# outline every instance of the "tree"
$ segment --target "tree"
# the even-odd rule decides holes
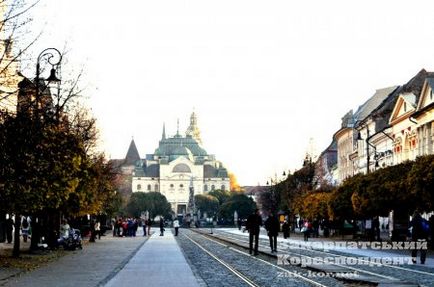
[[[130,198],[126,208],[127,212],[133,216],[138,217],[140,216],[142,212],[148,211],[151,217],[154,217],[160,215],[165,217],[169,217],[171,213],[171,205],[167,200],[165,196],[158,192],[149,192],[145,193],[137,192],[132,194]]]
[[[217,190],[212,191],[208,192],[208,195],[210,195],[216,198],[217,198],[218,201],[220,206],[230,198],[231,194],[229,191]]]
[[[28,3],[24,0],[0,0],[0,109],[15,110],[16,102],[17,85],[22,77],[16,73],[19,65],[19,60],[36,41],[38,36],[31,40],[24,40],[22,36],[30,33],[24,29],[32,20],[25,16],[27,12],[39,2]]]
[[[246,218],[253,213],[256,208],[256,203],[249,197],[243,194],[236,193],[231,195],[229,199],[220,206],[219,212],[219,216],[220,216],[231,221],[233,218],[234,212],[237,211],[239,218]]]
[[[241,191],[241,188],[239,184],[235,175],[236,174],[230,173],[229,172],[230,186],[230,191],[234,191],[238,192]]]
[[[434,208],[434,196],[433,192],[434,188],[434,155],[429,155],[417,158],[408,174],[408,179],[406,183],[411,197],[411,202],[421,211],[432,211]]]
[[[219,202],[217,198],[211,195],[207,194],[197,194],[199,195],[195,195],[195,200],[196,208],[201,211],[202,214],[206,212],[208,215],[213,216],[218,212],[219,206]]]

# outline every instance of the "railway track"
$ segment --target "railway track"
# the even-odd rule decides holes
[[[326,255],[330,257],[348,259],[354,260],[354,257],[339,255],[324,251],[312,250],[308,250],[309,255],[306,255],[306,249],[302,251],[305,253],[284,250],[283,253],[281,248],[279,255],[285,254],[291,256],[296,256],[307,259],[315,257],[317,263],[319,261],[322,263],[316,266],[311,265],[306,267],[317,271],[332,272],[338,272],[342,274],[349,273],[358,274],[358,276],[352,277],[344,276],[335,278],[343,280],[347,282],[357,282],[383,286],[434,286],[434,274],[426,271],[416,270],[400,266],[390,265],[378,263],[373,266],[363,265],[364,268],[339,264],[335,264],[318,260],[318,254]],[[248,249],[248,239],[244,236],[231,234],[224,232],[217,232],[212,235],[196,230],[194,231],[214,240],[218,240],[244,249]],[[269,249],[268,240],[260,239],[260,249]],[[261,254],[274,258],[278,255],[259,250]],[[361,262],[364,260],[356,258],[357,262],[363,264],[368,262]],[[397,271],[401,272],[400,276],[396,276]],[[424,281],[421,283],[412,283],[407,281],[417,282]],[[416,281],[410,279],[418,277]],[[384,269],[391,269],[385,271]]]
[[[319,276],[319,279],[312,275],[312,273],[295,266],[287,266],[285,268],[274,263],[268,258],[263,258],[252,256],[247,252],[234,247],[229,244],[220,242],[201,233],[193,232],[189,231],[187,236],[184,231],[182,236],[220,264],[243,281],[246,286],[327,286],[376,286],[371,284],[356,284],[352,282],[343,283],[334,278],[325,276]],[[281,281],[278,285],[271,282],[264,283],[263,279],[257,277],[254,269],[253,272],[247,272],[238,266],[236,262],[255,261],[254,263],[250,263],[251,267],[249,271],[258,264],[263,266],[255,269],[266,269],[267,277],[276,277],[285,277],[289,282]],[[216,246],[220,246],[228,257],[230,252],[234,254],[230,256],[237,258],[235,261],[230,262],[221,256],[222,252],[216,252]],[[208,243],[212,243],[211,249]]]

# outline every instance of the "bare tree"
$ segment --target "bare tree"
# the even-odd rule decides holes
[[[39,0],[29,3],[25,0],[0,0],[0,110],[15,110],[17,103],[17,96],[18,84],[22,77],[19,73],[21,64],[20,60],[37,39],[39,35],[30,40],[24,37],[30,33],[25,29],[31,21],[27,12],[39,2]]]

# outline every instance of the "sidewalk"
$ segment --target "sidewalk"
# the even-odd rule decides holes
[[[158,232],[154,233],[145,245],[143,245],[133,258],[125,266],[122,270],[105,285],[106,287],[129,286],[184,286],[194,287],[199,285],[183,255],[171,231],[168,228],[164,236],[159,236]]]
[[[351,248],[344,248],[336,246],[328,250],[333,251],[341,252],[353,255],[359,257],[383,258],[402,257],[410,257],[410,250],[375,250],[371,249]],[[309,238],[309,242],[305,242],[301,236],[299,237],[285,239],[281,237],[278,237],[278,244],[284,247],[290,246],[288,244],[301,246],[312,247],[313,242],[343,242],[347,242],[351,240],[342,240],[331,238]],[[426,261],[424,265],[416,264],[417,265],[432,268],[434,269],[434,258],[433,253],[429,251],[427,255]],[[248,232],[244,233],[236,228],[219,228],[218,230],[228,233],[236,234],[241,235],[248,237]],[[268,240],[265,229],[261,229],[260,238]],[[418,260],[419,263],[419,257]]]
[[[0,282],[0,286],[29,287],[38,287],[57,286],[74,287],[78,286],[83,287],[91,287],[98,286],[105,283],[119,271],[145,242],[148,237],[143,237],[141,232],[137,237],[123,238],[114,237],[107,231],[107,235],[102,237],[94,243],[86,244],[82,250],[73,251],[56,261],[52,262],[47,265],[30,272],[22,273],[19,276],[10,278],[5,282]]]

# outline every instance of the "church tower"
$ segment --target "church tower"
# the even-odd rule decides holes
[[[186,132],[187,137],[188,136],[190,136],[194,139],[200,144],[202,144],[201,136],[200,135],[200,131],[197,124],[197,117],[194,111],[192,112],[190,119],[190,124]]]

